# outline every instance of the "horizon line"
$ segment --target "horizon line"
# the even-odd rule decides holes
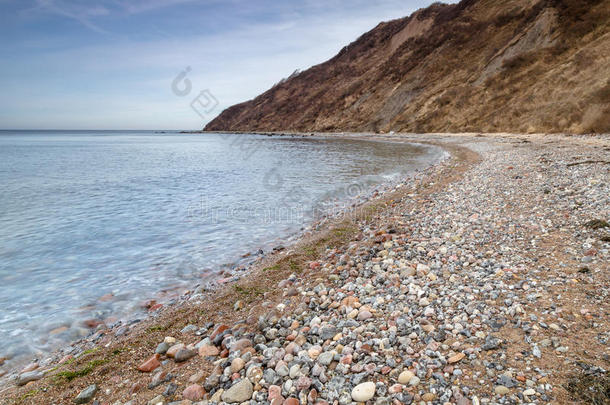
[[[12,128],[0,128],[0,131],[161,131],[165,132],[170,131],[178,131],[199,132],[203,129],[145,129],[120,129],[122,128],[114,129],[102,129],[86,128],[70,129],[52,128],[48,129],[40,128],[22,128],[18,129]]]

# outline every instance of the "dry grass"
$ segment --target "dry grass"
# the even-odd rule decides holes
[[[564,387],[567,390],[574,400],[583,403],[593,405],[605,405],[610,404],[610,377],[607,372],[598,375],[584,374],[585,373],[571,377]]]
[[[335,57],[285,81],[250,101],[231,107],[206,126],[206,130],[265,131],[368,131],[441,132],[464,131],[499,132],[610,132],[610,105],[607,86],[599,89],[599,82],[610,76],[610,2],[598,0],[464,0],[457,4],[447,5],[437,3],[411,16],[380,24],[345,48]],[[529,49],[527,44],[504,62],[499,70],[489,75],[486,68],[499,51],[508,47],[539,23],[545,26],[543,45]],[[434,21],[423,35],[400,40],[401,33],[413,19]]]

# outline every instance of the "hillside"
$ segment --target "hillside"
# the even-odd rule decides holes
[[[355,131],[460,132],[464,131],[507,132],[610,132],[610,0],[463,0],[459,4],[449,5],[437,3],[410,16],[380,24],[343,49],[332,59],[284,80],[254,99],[228,108],[206,126],[204,130],[267,131]]]

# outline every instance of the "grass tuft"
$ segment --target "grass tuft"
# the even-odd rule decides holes
[[[60,372],[55,375],[56,378],[65,380],[69,382],[77,378],[83,377],[89,374],[97,367],[107,362],[107,360],[103,360],[93,360],[89,362],[86,366],[81,369],[74,371],[66,371]]]
[[[271,271],[274,272],[280,270],[280,266],[279,264],[275,264],[275,265],[268,267],[263,268],[263,272]]]
[[[573,377],[569,380],[565,387],[567,391],[571,394],[574,399],[583,403],[594,405],[606,405],[610,403],[610,379],[607,373],[599,375],[592,375],[584,374]]]
[[[599,219],[594,219],[585,223],[584,225],[589,228],[595,230],[610,227],[610,225],[607,221]]]
[[[168,326],[166,325],[154,325],[146,329],[148,330],[146,331],[151,332],[164,331],[168,329]]]

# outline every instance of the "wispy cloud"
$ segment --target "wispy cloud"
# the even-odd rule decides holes
[[[36,19],[27,19],[5,37],[0,25],[0,48],[14,55],[0,66],[0,127],[128,128],[197,129],[206,123],[189,108],[190,99],[201,90],[209,89],[220,102],[215,114],[232,104],[254,97],[297,69],[304,69],[330,58],[344,46],[381,21],[406,15],[431,1],[381,0],[375,3],[362,0],[290,1],[278,3],[267,0],[258,3],[241,0],[218,1],[162,0],[142,1],[108,0],[91,7],[90,3],[53,0],[36,0]],[[188,66],[192,67],[188,77],[193,86],[193,94],[181,98],[172,93],[170,86],[177,74]],[[80,23],[58,25],[57,16]],[[18,41],[4,40],[10,35]],[[111,36],[98,34],[111,32]]]
[[[121,8],[129,13],[133,14],[137,14],[153,10],[161,9],[194,2],[196,0],[115,0],[114,2]]]
[[[72,3],[56,0],[36,0],[37,5],[36,10],[45,12],[44,11],[68,18],[76,21],[92,31],[99,33],[107,34],[108,32],[96,24],[91,21],[94,18],[102,16],[106,16],[110,14],[110,10],[103,6],[97,5]]]

